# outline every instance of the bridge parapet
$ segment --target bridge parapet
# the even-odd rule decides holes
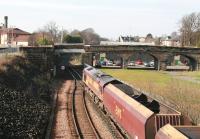
[[[96,45],[92,45],[89,47],[84,47],[86,51],[91,52],[100,52],[117,51],[136,51],[153,52],[162,52],[179,53],[188,53],[192,52],[190,53],[200,54],[200,48],[196,48],[180,47],[174,47],[158,46],[141,45],[118,45],[112,46]]]
[[[20,47],[20,52],[24,53],[24,54],[27,58],[29,60],[34,63],[39,64],[45,65],[47,67],[45,68],[52,67],[53,67],[53,63],[54,51],[53,47]]]

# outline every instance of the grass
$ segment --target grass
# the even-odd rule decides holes
[[[195,80],[200,81],[200,71],[196,71],[192,72],[183,72],[177,73],[177,76],[187,76],[185,77],[193,78]]]
[[[200,124],[200,84],[192,82],[186,80],[182,80],[178,78],[174,78],[172,74],[167,73],[169,72],[156,71],[138,70],[116,69],[103,69],[101,70],[115,77],[131,84],[137,88],[138,88],[149,93],[150,95],[167,103],[169,102],[175,105],[171,105],[173,106],[184,114],[190,117],[191,121],[196,124]],[[198,72],[180,72],[181,76],[186,76],[196,78],[198,78],[200,73]]]

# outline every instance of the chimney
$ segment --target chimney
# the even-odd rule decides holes
[[[8,28],[8,16],[4,16],[4,27],[7,28]]]

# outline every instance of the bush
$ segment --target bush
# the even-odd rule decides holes
[[[52,84],[53,80],[51,80],[50,75],[47,71],[44,71],[44,68],[39,66],[32,63],[22,56],[18,56],[0,65],[0,125],[0,138],[43,138],[48,121],[51,105],[51,97],[53,92],[54,92]]]
[[[44,102],[32,96],[28,93],[15,91],[10,89],[8,89],[5,87],[0,87],[0,116],[1,114],[0,123],[0,138],[42,138],[43,134],[44,134],[44,130],[47,124],[48,120],[48,116],[50,111],[50,107]]]
[[[64,35],[63,42],[66,43],[83,43],[83,38],[82,40],[81,36],[76,36],[66,35],[65,37]]]

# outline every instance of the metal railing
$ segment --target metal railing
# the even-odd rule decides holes
[[[19,47],[7,47],[1,48],[0,46],[0,55],[6,54],[19,52],[19,50],[20,52]]]

